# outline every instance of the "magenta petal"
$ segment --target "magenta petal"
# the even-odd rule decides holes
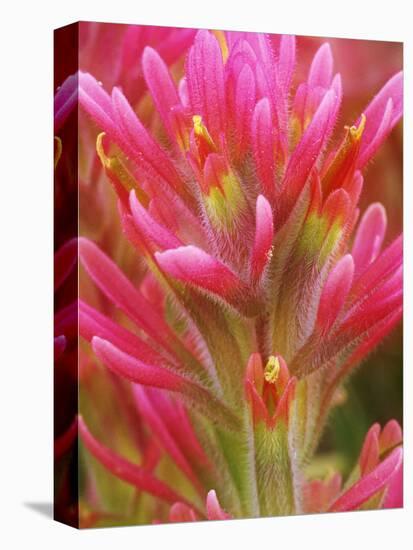
[[[233,51],[241,41],[245,41],[245,39],[248,33],[244,31],[225,31],[225,36],[229,51],[230,51],[230,57]],[[230,60],[227,60],[227,64],[228,62]]]
[[[328,88],[331,82],[333,69],[333,58],[330,45],[328,43],[324,43],[318,50],[315,55],[310,68],[308,79],[308,84],[310,88],[320,87],[324,88]]]
[[[250,60],[246,61],[252,69],[255,75],[257,97],[262,98],[266,97],[270,101],[272,119],[274,127],[274,133],[277,137],[278,142],[283,155],[287,152],[288,92],[286,88],[289,74],[285,74],[280,79],[277,73],[277,61],[275,57],[271,42],[269,37],[265,35],[256,33],[245,33],[243,36],[244,40],[241,40],[235,45],[234,50],[238,47],[240,50],[242,44],[248,43],[250,51],[255,61],[251,61],[251,55],[249,55]],[[289,71],[291,67],[286,70]]]
[[[306,102],[308,91],[308,87],[307,83],[302,83],[298,85],[298,86],[294,96],[293,105],[293,115],[299,120],[302,127],[304,127],[305,123],[305,112]]]
[[[384,427],[381,434],[379,439],[380,447],[382,451],[386,451],[397,445],[401,444],[403,440],[403,436],[401,428],[399,424],[396,420],[390,420]]]
[[[356,275],[360,274],[364,269],[376,259],[380,251],[386,230],[387,224],[387,219],[384,207],[379,203],[375,203],[370,205],[364,214],[359,225],[355,238],[352,250],[352,254],[354,261]]]
[[[231,271],[228,267],[199,248],[191,245],[156,253],[154,254],[159,264],[164,271],[173,277],[183,282],[188,283],[221,296],[225,297],[234,292],[241,290],[243,286],[238,276]]]
[[[380,123],[377,128],[376,133],[370,143],[362,144],[357,165],[358,168],[363,167],[373,156],[390,133],[392,129],[393,107],[393,103],[391,98],[389,98],[387,103]]]
[[[79,101],[82,106],[95,121],[101,129],[109,133],[114,137],[119,135],[112,117],[112,103],[109,95],[99,84],[94,77],[87,73],[79,72]]]
[[[189,109],[190,107],[189,102],[188,87],[186,79],[184,75],[180,80],[178,84],[178,93],[180,100],[182,104],[185,109]]]
[[[331,133],[335,117],[341,98],[338,89],[331,89],[325,95],[311,121],[304,133],[300,141],[290,157],[283,183],[283,188],[288,195],[287,209],[294,204],[319,156],[326,144]]]
[[[256,219],[255,238],[250,263],[251,276],[254,281],[258,280],[271,257],[272,244],[274,233],[272,207],[263,195],[259,195],[256,204]]]
[[[345,317],[340,327],[342,335],[346,332],[361,335],[366,331],[374,327],[377,322],[383,321],[394,312],[400,309],[403,303],[402,288],[402,284],[399,278],[396,278],[395,285],[397,289],[391,288],[387,294],[384,284],[381,290],[370,295],[360,306],[353,308]]]
[[[384,281],[398,272],[402,265],[403,257],[403,240],[401,234],[363,271],[355,281],[352,291],[355,301],[362,299],[375,288],[381,285]]]
[[[142,233],[156,245],[163,249],[169,249],[176,248],[182,245],[182,242],[164,226],[157,222],[145,208],[141,204],[136,197],[135,191],[131,190],[129,201],[132,215],[135,224]]]
[[[379,423],[375,423],[369,430],[365,438],[359,460],[359,464],[361,472],[361,477],[362,477],[371,472],[377,465],[379,461],[380,453],[379,443],[380,427]]]
[[[319,304],[317,316],[317,326],[322,333],[326,333],[332,326],[341,312],[352,284],[354,269],[353,257],[348,253],[340,259],[331,271],[323,288]]]
[[[115,305],[123,311],[156,342],[158,342],[168,350],[172,350],[174,337],[164,320],[152,307],[143,296],[126,277],[112,260],[107,257],[92,241],[80,237],[79,242],[80,256],[84,267],[99,288]]]
[[[384,305],[399,301],[402,306],[401,298],[403,285],[403,265],[395,266],[392,273],[378,281],[376,286],[372,285],[361,299],[350,307],[345,317],[344,323],[351,322],[364,315],[371,315],[374,310],[377,314]]]
[[[244,67],[247,66],[254,72],[257,61],[254,51],[249,43],[244,39],[240,39],[231,47],[228,59],[225,65],[226,87],[228,88],[232,81],[236,79]]]
[[[108,317],[102,314],[81,300],[79,302],[79,332],[83,338],[90,342],[95,336],[107,340],[120,349],[138,359],[144,362],[155,362],[158,364],[163,362],[162,356],[154,350],[144,341],[133,333],[114,322]]]
[[[144,171],[150,170],[147,175],[156,175],[173,188],[179,194],[181,190],[182,183],[170,159],[148,132],[138,118],[122,93],[119,89],[114,88],[112,93],[113,111],[114,118],[124,139],[134,152],[134,157],[141,166]]]
[[[157,109],[162,119],[162,121],[172,141],[174,141],[176,136],[170,122],[170,111],[180,103],[179,98],[175,84],[171,77],[168,68],[157,52],[150,47],[146,47],[143,53],[142,60],[142,66],[145,79]]]
[[[333,104],[332,115],[330,121],[330,126],[329,130],[331,133],[333,127],[336,122],[336,118],[338,115],[341,104],[343,97],[343,91],[341,75],[339,73],[334,76],[332,81],[330,89],[334,92],[335,100]]]
[[[359,167],[367,162],[370,157],[366,155],[366,150],[378,135],[378,131],[382,124],[385,112],[389,104],[389,99],[391,100],[392,108],[391,116],[387,130],[380,137],[380,144],[401,118],[403,110],[403,73],[399,72],[391,78],[389,80],[369,104],[364,112],[366,119],[366,125],[363,133],[360,152]],[[379,144],[376,144],[376,150]]]
[[[95,336],[92,340],[92,346],[95,353],[105,366],[118,375],[132,382],[181,394],[217,421],[222,422],[227,422],[230,427],[239,427],[238,420],[227,407],[202,386],[187,378],[167,368],[146,363],[122,351],[108,341]]]
[[[119,478],[143,491],[147,492],[160,499],[172,504],[178,501],[187,502],[187,501],[166,484],[156,478],[148,471],[126,460],[100,443],[90,432],[83,419],[79,417],[78,422],[80,435],[84,444],[91,454],[108,470],[114,475]]]
[[[207,467],[211,465],[197,437],[185,406],[180,400],[174,398],[163,391],[146,387],[146,395],[154,405],[157,413],[161,418],[172,438],[186,456],[190,459],[191,463],[195,463],[203,467]]]
[[[207,516],[209,520],[222,520],[231,519],[232,516],[224,511],[221,507],[218,500],[215,490],[210,490],[208,493],[206,503],[207,512]]]
[[[233,114],[235,126],[234,130],[237,137],[238,150],[243,152],[250,142],[252,113],[253,113],[256,98],[255,81],[252,69],[246,64],[239,74],[236,81],[235,94],[235,99],[233,109]]]
[[[128,380],[136,383],[169,390],[176,392],[181,392],[185,389],[186,381],[183,377],[165,368],[155,365],[150,365],[122,351],[108,341],[97,337],[93,337],[92,342],[93,349],[99,359],[111,370],[117,374]]]
[[[263,97],[257,104],[254,110],[252,121],[252,143],[255,163],[257,168],[257,171],[263,192],[270,197],[274,196],[275,186],[275,166],[274,151],[275,141],[273,130],[273,125],[269,100]]]
[[[400,306],[395,308],[391,314],[386,317],[369,330],[368,338],[362,342],[354,351],[347,361],[343,369],[347,372],[351,367],[359,362],[371,352],[390,332],[400,320],[402,316],[402,307]]]
[[[167,36],[163,39],[158,39],[156,47],[157,50],[166,64],[171,65],[177,61],[187,49],[192,44],[196,34],[196,29],[172,28],[167,28]],[[156,35],[159,36],[159,29],[155,27],[152,27]]]
[[[197,521],[197,516],[192,508],[182,503],[178,502],[173,505],[170,510],[169,515],[169,522],[173,523],[192,522]]]
[[[293,72],[295,67],[296,55],[296,40],[294,35],[282,35],[280,39],[277,69],[279,83],[285,94],[288,95],[290,88]]]
[[[209,31],[202,30],[197,33],[194,43],[188,55],[186,63],[186,77],[188,88],[188,92],[193,114],[202,116],[205,124],[213,139],[218,140],[221,133],[224,129],[225,117],[225,99],[224,76],[224,69],[221,51],[220,47],[216,39]]]
[[[153,402],[150,397],[151,394],[143,387],[135,384],[133,387],[133,392],[135,397],[135,401],[140,412],[159,440],[160,444],[171,457],[196,488],[202,492],[201,486],[191,466],[182,452],[171,433],[169,432],[164,419],[158,411],[156,406],[159,396],[155,395]]]
[[[168,409],[168,414],[165,414],[165,420],[172,435],[183,451],[190,459],[199,465],[206,467],[210,466],[209,460],[204,451],[199,441],[192,425],[186,408],[181,402],[176,401],[174,407],[171,402]],[[163,410],[162,406],[157,403],[158,408]],[[163,403],[167,403],[165,399]]]
[[[351,511],[358,508],[372,497],[379,491],[385,488],[389,483],[394,475],[400,467],[402,463],[403,452],[401,448],[397,448],[371,472],[367,475],[363,477],[353,485],[332,504],[329,511],[334,512]]]
[[[403,508],[403,460],[399,467],[392,477],[388,485],[387,493],[382,507],[386,509]]]

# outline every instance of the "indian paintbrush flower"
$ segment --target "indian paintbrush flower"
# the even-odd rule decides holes
[[[333,59],[328,43],[319,47],[304,82],[294,85],[295,39],[285,35],[274,41],[264,34],[199,31],[188,53],[182,78],[176,83],[159,52],[147,46],[142,53],[142,71],[156,111],[156,138],[143,124],[118,86],[110,94],[89,74],[80,72],[79,102],[100,129],[96,150],[118,198],[119,217],[124,233],[146,265],[146,274],[140,284],[133,283],[95,243],[82,237],[79,244],[82,267],[121,316],[80,301],[80,333],[91,345],[95,356],[116,376],[128,381],[134,409],[156,441],[157,454],[147,441],[139,446],[139,466],[98,441],[81,418],[78,424],[84,445],[112,474],[169,505],[153,513],[152,520],[186,521],[348,510],[401,504],[401,429],[392,421],[382,430],[375,424],[367,436],[358,464],[343,487],[338,472],[325,480],[306,480],[306,466],[314,455],[329,413],[345,378],[400,320],[402,309],[402,241],[400,236],[383,249],[387,217],[383,205],[374,202],[360,217],[358,202],[363,186],[363,171],[402,115],[402,73],[393,76],[366,107],[358,119],[341,131],[338,124],[342,93],[341,75],[333,73]],[[183,490],[158,477],[157,463],[164,452],[184,477]]]

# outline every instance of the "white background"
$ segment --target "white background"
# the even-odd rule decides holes
[[[223,0],[161,1],[86,0],[14,2],[2,4],[0,80],[1,84],[0,151],[0,254],[0,385],[0,546],[5,549],[26,548],[105,548],[167,549],[276,548],[359,549],[365,546],[375,549],[412,547],[411,515],[412,505],[411,413],[412,303],[411,295],[412,265],[412,130],[411,104],[412,92],[412,32],[408,1],[322,0],[297,0],[233,2]],[[276,519],[152,527],[105,529],[79,532],[57,523],[30,507],[30,503],[50,503],[52,498],[52,219],[52,129],[52,29],[78,19],[262,31],[405,41],[405,98],[405,223],[406,265],[405,420],[406,451],[405,484],[405,510]]]

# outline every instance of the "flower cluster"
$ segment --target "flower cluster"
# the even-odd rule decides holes
[[[400,320],[402,312],[402,237],[385,246],[386,212],[380,203],[372,203],[360,217],[358,204],[363,185],[363,170],[402,115],[402,73],[392,76],[355,121],[342,130],[338,124],[342,95],[341,75],[334,75],[332,54],[328,43],[319,48],[303,82],[295,83],[295,40],[293,36],[270,37],[263,34],[201,31],[194,36],[178,83],[157,49],[146,47],[142,54],[142,73],[153,104],[144,124],[118,86],[109,94],[90,73],[79,73],[79,102],[99,130],[96,147],[101,164],[116,193],[121,227],[142,262],[140,277],[132,281],[91,239],[79,239],[81,265],[104,297],[102,309],[82,298],[79,307],[80,334],[92,347],[94,355],[111,373],[111,383],[118,387],[135,428],[137,459],[130,460],[100,440],[88,427],[87,415],[79,420],[80,435],[87,450],[114,476],[151,495],[143,521],[189,521],[401,506],[402,436],[396,421],[371,427],[357,464],[344,485],[338,472],[323,480],[308,479],[305,471],[317,448],[330,411],[348,375]],[[90,369],[90,348],[84,346],[84,377]],[[173,475],[162,465],[165,456],[177,471]]]

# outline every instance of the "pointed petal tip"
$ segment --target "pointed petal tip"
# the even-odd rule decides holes
[[[229,297],[233,293],[244,289],[244,285],[235,273],[230,270],[227,266],[203,250],[193,245],[187,245],[155,253],[155,257],[160,266],[166,273],[179,280],[193,285],[223,297]]]
[[[193,522],[197,520],[197,516],[192,508],[180,502],[176,502],[178,503],[173,504],[170,510],[169,515],[169,521],[173,523]]]
[[[366,127],[363,134],[359,158],[357,167],[361,168],[370,160],[401,118],[403,113],[403,72],[401,71],[391,77],[384,85],[371,101],[364,111],[366,118]]]
[[[351,254],[345,254],[337,263],[330,272],[322,291],[319,303],[317,318],[317,324],[320,331],[324,333],[331,329],[341,312],[351,287],[353,281],[354,271],[354,262]]]
[[[403,449],[400,447],[393,450],[391,454],[369,473],[354,484],[337,499],[331,506],[329,511],[335,512],[339,512],[356,510],[381,490],[389,485],[402,464],[403,456]]]
[[[145,469],[127,460],[102,444],[89,430],[81,415],[78,419],[79,432],[85,446],[92,455],[110,472],[116,477],[154,496],[171,504],[180,501],[189,506],[189,503],[171,487],[154,476]]]
[[[147,63],[151,61],[152,59],[160,57],[158,53],[155,49],[148,45],[146,45],[143,50],[142,55],[142,63]]]
[[[209,520],[224,520],[231,519],[232,516],[224,511],[221,507],[218,500],[215,490],[210,490],[207,495],[206,504],[207,512],[207,516]]]
[[[311,65],[308,80],[308,84],[312,87],[317,87],[317,86],[325,88],[329,87],[331,82],[333,67],[333,57],[330,43],[326,42],[321,45],[315,55]]]
[[[105,366],[116,374],[132,382],[139,384],[174,391],[190,390],[191,386],[186,379],[170,370],[161,366],[148,364],[126,353],[115,346],[110,342],[95,335],[91,341],[92,347],[97,357],[103,362]]]
[[[369,206],[363,215],[358,227],[352,249],[352,254],[354,259],[357,275],[365,269],[376,259],[380,252],[387,227],[387,217],[385,207],[380,203],[376,202]]]
[[[387,451],[397,445],[401,444],[403,440],[403,435],[401,427],[399,423],[394,419],[392,419],[384,426],[379,438],[380,448],[381,452],[383,453]]]
[[[272,246],[274,234],[274,226],[272,209],[270,204],[266,198],[262,195],[258,195],[256,203],[256,219],[255,238],[250,262],[251,264],[251,275],[253,280],[256,281],[260,278],[266,266],[270,261],[272,253]]]

